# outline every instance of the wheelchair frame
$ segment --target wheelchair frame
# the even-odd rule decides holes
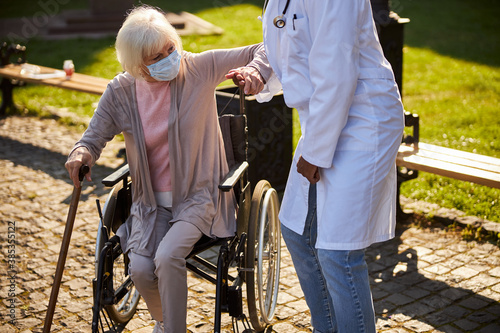
[[[232,318],[233,331],[238,332],[238,320],[242,322],[246,332],[250,331],[250,326],[243,310],[242,284],[246,283],[248,312],[251,325],[255,331],[261,332],[271,323],[276,308],[279,285],[281,250],[281,232],[278,218],[279,202],[277,193],[265,179],[257,183],[252,195],[247,173],[248,165],[245,148],[244,161],[236,162],[219,186],[220,191],[234,190],[239,204],[237,218],[237,232],[233,237],[218,239],[214,239],[204,236],[197,242],[193,250],[187,258],[186,266],[190,271],[216,285],[216,297],[214,317],[214,332],[221,332],[221,313],[228,313]],[[118,228],[127,219],[131,203],[131,193],[128,164],[102,180],[104,186],[113,187],[101,212],[98,201],[100,220],[96,244],[96,276],[93,282],[94,300],[93,309],[92,332],[121,332],[135,313],[140,297],[128,274],[128,259],[121,249],[118,236],[114,234]],[[201,252],[219,246],[218,256],[216,265],[201,257]],[[246,148],[246,120],[242,103],[240,98],[241,115],[228,117],[242,117],[244,134]],[[230,267],[236,267],[236,275],[229,274]],[[211,271],[216,276],[207,273],[204,269]],[[235,149],[235,143],[229,143]]]

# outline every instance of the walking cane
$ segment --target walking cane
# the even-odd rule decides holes
[[[81,192],[81,185],[84,175],[89,171],[89,167],[85,165],[81,165],[79,172],[80,187],[74,186],[64,233],[54,279],[54,282],[51,293],[43,330],[43,333],[49,333],[51,326],[56,304],[67,255],[72,232],[77,209]]]

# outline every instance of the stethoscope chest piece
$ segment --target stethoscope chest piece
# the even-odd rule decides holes
[[[280,29],[284,27],[285,27],[286,23],[285,18],[284,19],[283,15],[278,15],[280,16],[275,17],[273,21],[274,25],[278,28]]]

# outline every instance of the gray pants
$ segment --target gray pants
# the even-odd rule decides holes
[[[188,289],[187,282],[186,256],[190,253],[194,245],[200,238],[202,234],[197,227],[190,223],[181,221],[173,224],[159,244],[153,257],[146,257],[129,251],[130,265],[130,275],[137,289],[145,301],[154,320],[164,322],[165,332],[173,333],[186,332],[187,300]]]

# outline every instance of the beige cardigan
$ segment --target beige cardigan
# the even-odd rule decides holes
[[[230,69],[248,65],[258,68],[266,81],[271,76],[271,70],[267,63],[262,43],[250,46],[225,50],[214,50],[195,54],[184,51],[179,74],[171,83],[171,105],[168,129],[168,137],[171,166],[173,205],[172,210],[173,218],[171,222],[184,221],[194,224],[206,235],[212,237],[227,237],[235,234],[235,202],[233,192],[220,192],[218,185],[228,170],[217,114],[214,90],[219,83],[225,80],[224,76]],[[133,200],[130,217],[118,232],[125,252],[132,249],[138,254],[151,256],[157,242],[155,231],[157,205],[155,200],[148,166],[144,136],[136,100],[135,80],[128,72],[117,76],[111,81],[100,100],[88,128],[74,148],[83,146],[90,150],[94,162],[98,159],[103,148],[116,134],[123,133],[125,139],[128,162],[132,181]]]

